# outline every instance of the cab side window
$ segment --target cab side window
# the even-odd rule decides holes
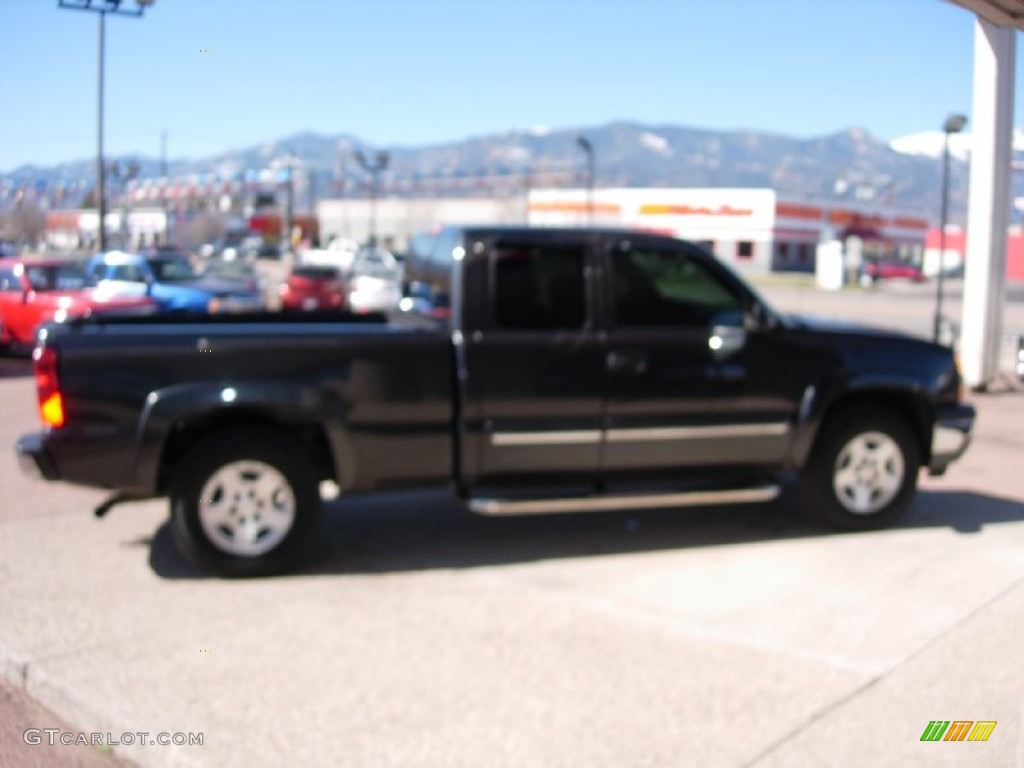
[[[500,246],[492,255],[492,270],[495,322],[500,329],[582,329],[586,322],[586,299],[584,277],[584,250],[580,247],[561,247],[538,245]]]
[[[718,275],[698,258],[681,251],[634,248],[624,244],[613,251],[612,258],[614,319],[617,326],[676,326],[707,327],[719,313],[742,310],[742,301]]]
[[[21,279],[15,274],[13,270],[3,267],[0,271],[0,292],[21,293],[23,289]]]
[[[98,262],[89,267],[88,272],[88,279],[91,285],[96,285],[99,281],[107,278],[107,265],[102,262]]]
[[[145,282],[145,274],[138,266],[131,264],[115,265],[111,271],[110,278],[113,280],[131,282]]]

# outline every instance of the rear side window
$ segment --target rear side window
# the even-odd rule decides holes
[[[463,229],[456,227],[446,227],[439,230],[432,230],[416,234],[410,242],[404,272],[407,290],[410,295],[428,300],[435,307],[450,307],[451,277],[453,266],[453,253],[456,247],[460,245],[463,235]]]
[[[508,329],[579,329],[584,327],[586,319],[586,305],[584,275],[584,250],[580,247],[541,246],[499,247],[493,254],[493,290],[496,326]]]

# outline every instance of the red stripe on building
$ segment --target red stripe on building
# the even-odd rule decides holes
[[[749,216],[753,215],[753,210],[748,208],[734,208],[728,205],[721,205],[716,208],[701,206],[696,207],[688,205],[660,204],[645,204],[640,207],[640,215],[689,215],[712,216]]]
[[[927,230],[929,225],[928,221],[926,219],[906,217],[900,217],[898,216],[893,218],[891,224],[895,227],[907,229],[912,229]]]
[[[819,207],[779,202],[777,203],[775,212],[777,217],[804,219],[813,220],[822,220],[824,213],[823,209]]]

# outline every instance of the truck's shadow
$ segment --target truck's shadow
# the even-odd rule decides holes
[[[389,494],[347,499],[327,506],[322,541],[316,553],[294,575],[327,574],[359,574],[434,569],[469,568],[576,557],[740,544],[771,540],[846,535],[810,522],[802,515],[794,492],[789,489],[772,504],[694,509],[484,519],[461,509],[445,493]],[[900,528],[949,527],[965,534],[977,532],[987,525],[1024,520],[1024,503],[977,493],[920,491]],[[151,544],[150,566],[162,578],[193,579],[206,577],[176,553],[166,523],[157,532]]]

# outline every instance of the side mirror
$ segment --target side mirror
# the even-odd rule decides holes
[[[738,311],[727,311],[719,314],[713,319],[708,336],[708,346],[715,361],[723,361],[740,351],[746,344],[748,331],[746,327],[748,314]]]
[[[716,325],[711,328],[708,340],[708,346],[712,353],[713,358],[717,361],[725,360],[741,350],[745,346],[747,338],[747,331],[741,327]]]

